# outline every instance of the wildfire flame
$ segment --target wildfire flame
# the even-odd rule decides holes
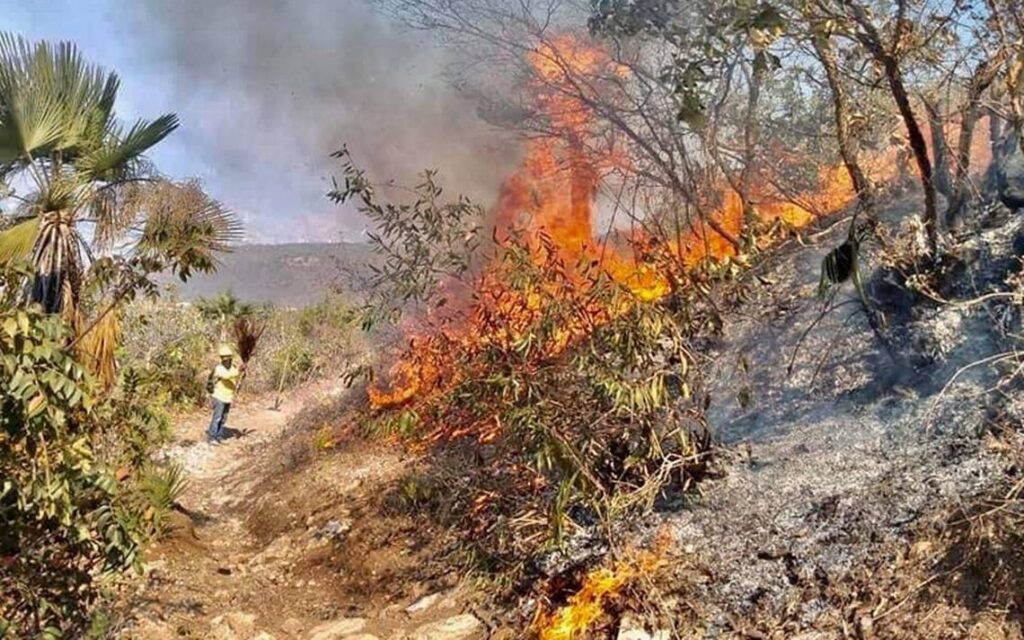
[[[545,247],[533,246],[537,262],[555,257],[570,265],[586,261],[597,262],[606,273],[642,301],[657,301],[671,292],[670,282],[654,265],[643,262],[633,251],[598,244],[594,226],[595,198],[604,174],[616,167],[627,167],[630,161],[613,146],[598,151],[584,145],[595,119],[591,109],[564,87],[576,76],[626,75],[601,49],[566,35],[538,48],[528,57],[538,76],[537,103],[557,135],[528,140],[522,166],[503,183],[494,212],[498,242],[506,241],[513,230],[523,230],[527,239],[543,234],[556,256],[547,255]],[[477,312],[469,311],[467,320],[427,335],[411,337],[403,357],[393,365],[384,382],[371,385],[368,398],[375,409],[402,405],[441,383],[455,369],[445,363],[455,347],[467,348],[514,338],[517,327],[516,317],[527,319],[538,311],[539,301],[517,300],[515,313],[499,274],[484,272],[475,298],[480,305],[509,305],[507,326],[482,326]],[[750,196],[760,220],[799,228],[852,203],[857,195],[844,166],[822,166],[815,189],[785,193],[764,169],[755,178]],[[736,254],[732,243],[700,222],[655,250],[670,254],[683,265],[692,266],[709,257],[722,258]],[[870,178],[877,183],[888,182],[907,171],[909,156],[897,145],[862,156],[861,161]],[[733,237],[740,235],[745,213],[740,196],[733,190],[723,185],[712,218]],[[979,127],[974,155],[982,162],[988,152],[983,127]],[[575,328],[565,327],[564,336],[550,348],[559,349],[572,340]],[[772,149],[769,154],[784,165],[793,153],[783,149]],[[631,245],[642,245],[645,239],[632,236]]]
[[[601,568],[588,575],[581,590],[569,598],[569,603],[561,609],[548,621],[543,621],[540,626],[542,630],[540,636],[541,640],[572,640],[588,629],[603,615],[605,601],[619,592],[622,587],[637,574],[636,569],[628,566],[619,566],[614,569]]]
[[[598,567],[587,574],[579,590],[569,598],[567,604],[550,614],[540,613],[533,627],[538,630],[540,640],[573,640],[580,637],[604,616],[606,605],[614,598],[631,582],[642,576],[651,574],[662,565],[665,546],[664,541],[659,541],[654,551],[645,551],[617,561],[612,567]]]

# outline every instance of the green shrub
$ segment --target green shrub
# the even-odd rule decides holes
[[[147,539],[157,540],[166,536],[170,529],[170,515],[187,487],[187,479],[183,468],[179,463],[159,464],[148,462],[138,470],[125,494],[125,500],[133,506],[128,513],[132,518],[132,528],[144,533]]]
[[[217,321],[203,318],[202,314],[192,306],[161,300],[146,299],[137,301],[127,307],[124,313],[124,341],[121,360],[124,365],[135,370],[153,396],[149,400],[174,412],[191,409],[206,401],[205,378],[208,370],[213,364],[213,350],[219,339]]]
[[[147,463],[153,450],[169,441],[171,421],[163,402],[160,390],[161,380],[149,378],[130,367],[122,370],[116,390],[96,408],[96,420],[103,425],[95,439],[98,454],[112,467],[139,468]]]
[[[300,309],[275,309],[271,314],[259,355],[254,359],[248,375],[253,389],[264,391],[280,391],[320,377],[341,374],[345,362],[351,359],[356,350],[353,335],[354,320],[352,308],[342,296],[335,294],[314,305]]]
[[[152,361],[145,371],[155,387],[165,396],[168,406],[185,408],[199,404],[206,398],[205,383],[206,369],[205,365],[209,350],[208,342],[203,335],[195,334],[183,337],[181,342],[155,354]]]
[[[273,384],[273,381],[277,381],[277,389],[281,390],[292,387],[308,377],[314,366],[314,354],[310,345],[300,336],[293,336],[290,341],[276,349],[268,357],[270,361],[265,367],[269,376],[268,383]],[[257,376],[262,371],[257,370]]]
[[[133,529],[114,474],[97,456],[93,445],[102,428],[101,417],[111,411],[98,400],[97,386],[66,350],[67,330],[57,317],[44,315],[33,310],[3,310],[0,314],[0,384],[5,391],[0,401],[0,522],[0,565],[0,637],[5,632],[14,637],[74,637],[88,622],[90,608],[97,598],[104,577],[132,566],[136,562],[140,532]]]

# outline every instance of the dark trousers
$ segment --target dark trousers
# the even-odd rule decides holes
[[[208,437],[218,439],[223,438],[223,432],[229,412],[231,407],[231,403],[225,403],[217,399],[213,399],[213,415],[208,430]]]

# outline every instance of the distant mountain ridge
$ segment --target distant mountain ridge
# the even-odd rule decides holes
[[[288,306],[301,306],[317,302],[334,288],[357,294],[365,289],[369,272],[368,265],[373,257],[370,247],[363,243],[331,243],[249,244],[236,246],[231,253],[222,256],[219,268],[215,273],[194,275],[186,284],[174,279],[178,295],[185,300],[212,296],[229,289],[241,300],[249,302],[268,302]]]

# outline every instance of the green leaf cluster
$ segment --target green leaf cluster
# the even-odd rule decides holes
[[[363,170],[355,165],[346,147],[332,155],[341,161],[342,182],[335,179],[329,197],[338,204],[355,202],[357,210],[370,222],[374,230],[366,233],[379,260],[368,265],[373,273],[369,283],[369,295],[363,307],[363,328],[368,329],[380,323],[396,323],[403,313],[432,299],[438,307],[447,301],[435,295],[443,285],[452,285],[469,272],[473,256],[480,244],[480,225],[484,210],[463,196],[446,201],[443,188],[436,182],[436,171],[425,171],[421,183],[412,188],[408,201],[393,202],[381,199]]]
[[[138,534],[125,524],[116,477],[97,455],[93,444],[100,426],[96,384],[66,350],[67,330],[60,320],[32,309],[0,312],[0,388],[6,390],[0,400],[0,522],[0,566],[0,624],[18,637],[59,637],[85,625],[98,578],[132,566],[137,558]]]

